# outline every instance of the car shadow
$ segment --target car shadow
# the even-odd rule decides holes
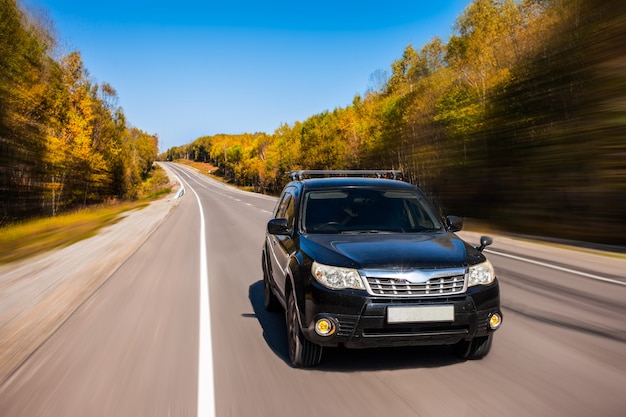
[[[249,287],[249,297],[255,316],[259,322],[263,330],[263,336],[266,342],[272,351],[285,362],[289,364],[289,356],[286,339],[286,325],[284,312],[271,313],[265,310],[263,299],[263,281],[261,280],[256,282]]]
[[[442,346],[420,346],[415,347],[375,348],[367,349],[325,348],[323,353],[322,362],[316,367],[310,369],[316,371],[347,372],[423,368],[434,368],[453,365],[465,362],[455,357],[450,347]],[[263,302],[263,280],[256,282],[249,287],[249,298],[255,315],[263,330],[263,337],[272,351],[287,364],[290,365],[287,342],[285,318],[283,312],[272,313],[265,310]]]

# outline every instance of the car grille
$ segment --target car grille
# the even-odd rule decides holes
[[[465,275],[455,275],[451,276],[432,278],[425,282],[417,283],[410,282],[404,279],[373,277],[367,277],[367,281],[370,289],[371,294],[385,296],[438,296],[459,294],[464,292],[465,286]]]

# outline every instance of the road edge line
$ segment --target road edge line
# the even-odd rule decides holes
[[[195,190],[187,183],[187,185],[195,195],[199,207],[201,220],[200,231],[200,289],[199,294],[200,302],[199,325],[198,370],[197,417],[215,417],[214,379],[213,374],[213,358],[212,351],[210,310],[208,282],[208,269],[206,243],[206,228],[203,208],[199,197]]]

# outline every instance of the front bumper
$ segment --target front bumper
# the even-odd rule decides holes
[[[324,346],[335,346],[342,345],[351,348],[432,345],[451,344],[481,336],[485,336],[494,331],[489,327],[489,319],[494,312],[501,316],[499,297],[499,287],[496,279],[491,285],[470,287],[465,294],[441,297],[401,298],[374,297],[363,291],[333,291],[313,283],[304,297],[304,312],[301,311],[303,332],[306,338],[315,343]],[[388,308],[403,306],[422,307],[431,306],[454,306],[454,319],[449,321],[388,323]],[[320,336],[315,330],[315,323],[322,318],[330,320],[336,327],[332,335]]]

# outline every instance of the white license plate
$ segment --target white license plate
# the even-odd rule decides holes
[[[416,306],[394,307],[388,307],[387,312],[387,322],[390,323],[428,322],[450,322],[454,321],[454,305],[444,305],[442,306]]]

